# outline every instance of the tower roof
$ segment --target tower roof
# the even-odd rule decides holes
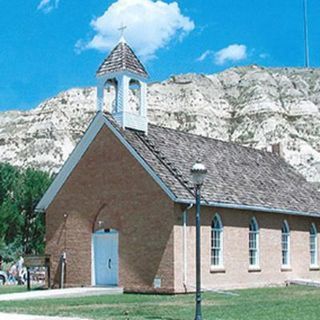
[[[122,40],[118,44],[111,52],[98,69],[97,74],[99,77],[107,73],[111,73],[121,71],[129,71],[143,77],[148,77],[148,74],[144,67],[133,51],[126,42]]]

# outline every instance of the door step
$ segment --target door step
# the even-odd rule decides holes
[[[286,285],[297,285],[306,286],[319,287],[320,289],[320,281],[304,279],[297,279],[295,280],[286,280]]]

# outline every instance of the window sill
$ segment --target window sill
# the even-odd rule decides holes
[[[319,271],[320,269],[320,267],[317,265],[312,265],[314,266],[310,266],[309,269],[311,271]]]
[[[248,270],[248,272],[261,272],[261,268],[258,266],[250,266]]]
[[[292,268],[289,266],[282,266],[281,269],[282,272],[288,272],[292,271]]]
[[[210,273],[225,273],[226,271],[224,267],[222,266],[218,267],[220,266],[211,266],[210,271]]]

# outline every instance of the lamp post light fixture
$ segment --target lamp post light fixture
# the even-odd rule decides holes
[[[190,170],[193,182],[195,186],[196,213],[196,305],[195,320],[202,320],[201,305],[201,242],[201,229],[200,212],[201,190],[202,185],[207,172],[206,166],[198,160],[193,166]]]

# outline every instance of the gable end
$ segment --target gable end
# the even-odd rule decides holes
[[[57,176],[35,208],[35,211],[40,212],[45,212],[56,196],[83,156],[103,126],[106,125],[110,130],[126,148],[130,153],[142,166],[161,188],[170,198],[172,201],[176,201],[176,196],[158,176],[146,162],[107,119],[106,119],[100,111],[92,121],[87,130],[59,172]]]

